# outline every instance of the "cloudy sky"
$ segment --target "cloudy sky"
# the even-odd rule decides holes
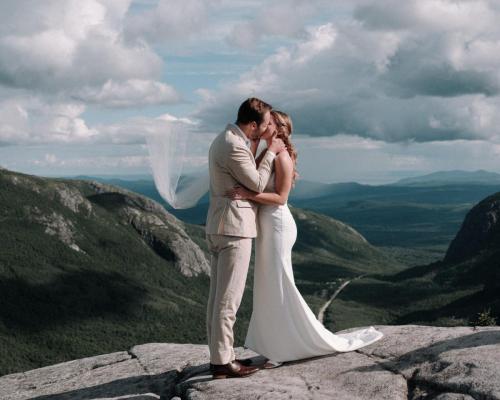
[[[146,174],[149,170],[145,133],[165,132],[167,121],[181,117],[195,123],[197,133],[190,145],[190,165],[201,165],[210,138],[235,118],[237,108],[244,98],[254,95],[291,114],[295,127],[294,137],[299,151],[299,172],[304,179],[328,182],[356,181],[377,184],[438,170],[488,170],[500,172],[500,24],[500,2],[496,0],[371,0],[333,0],[325,1],[279,0],[271,2],[252,0],[77,0],[3,0],[0,4],[0,165],[9,169],[41,175],[112,174]]]

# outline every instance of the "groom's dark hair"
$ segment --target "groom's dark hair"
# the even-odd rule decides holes
[[[259,125],[263,122],[264,116],[266,112],[271,111],[272,107],[271,105],[257,98],[248,98],[239,107],[237,119],[236,123],[239,124],[245,125],[254,121]]]

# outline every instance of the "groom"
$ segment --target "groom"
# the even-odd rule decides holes
[[[211,255],[211,265],[210,288],[207,310],[207,333],[210,356],[210,367],[214,378],[241,377],[254,373],[259,368],[243,365],[249,362],[236,360],[233,345],[234,340],[233,327],[243,294],[251,255],[252,239],[257,236],[256,221],[257,206],[246,200],[230,200],[224,194],[238,184],[256,192],[262,192],[266,186],[270,176],[274,159],[277,154],[286,149],[281,139],[274,139],[271,145],[257,168],[254,156],[262,134],[269,128],[271,117],[271,106],[258,98],[249,98],[242,103],[239,109],[236,123],[227,125],[226,129],[217,136],[212,143],[209,151],[210,201],[206,224],[207,241]]]

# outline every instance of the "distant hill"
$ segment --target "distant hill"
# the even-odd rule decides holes
[[[59,176],[61,175],[53,176],[46,176],[49,178],[61,178],[81,180],[112,180],[129,181],[152,180],[153,178],[151,174],[132,174],[128,175],[118,174],[99,174],[98,176],[88,175],[81,175]]]
[[[324,279],[354,277],[364,273],[391,273],[399,271],[405,268],[380,250],[371,245],[361,234],[351,227],[328,216],[301,209],[291,207],[292,213],[296,222],[298,231],[298,239],[294,247],[294,267],[297,277],[317,281],[324,282]]]
[[[330,216],[355,228],[371,243],[377,246],[393,246],[413,249],[417,248],[438,249],[442,255],[458,230],[467,212],[480,200],[500,190],[500,184],[471,184],[462,183],[437,186],[408,186],[388,185],[374,186],[355,184],[339,184],[331,185],[329,194],[316,198],[296,199],[292,197],[290,201],[295,206]]]
[[[421,176],[402,179],[395,183],[394,185],[403,186],[440,186],[448,184],[458,184],[462,183],[471,184],[483,184],[487,185],[496,184],[500,184],[500,174],[483,170],[472,171],[452,170],[450,171],[440,171]]]
[[[312,198],[319,197],[328,193],[328,189],[331,188],[329,184],[320,183],[301,179],[296,180],[296,181],[292,191],[294,198]]]
[[[469,211],[460,229],[447,250],[444,260],[430,264],[417,266],[392,275],[373,276],[357,280],[349,285],[329,308],[330,328],[342,329],[343,325],[350,326],[354,324],[366,325],[374,321],[395,324],[414,323],[436,325],[461,325],[474,324],[479,312],[487,312],[499,322],[500,314],[500,192],[483,200]],[[375,293],[379,294],[374,302]]]
[[[0,169],[0,344],[0,375],[82,357],[110,352],[138,343],[153,342],[205,343],[205,315],[209,284],[207,255],[203,227],[184,223],[165,210],[161,205],[145,196],[105,183],[89,180],[43,178]],[[404,267],[372,246],[354,229],[329,217],[298,209],[292,209],[300,232],[293,255],[295,273],[299,289],[315,312],[344,278],[373,273],[396,273]],[[252,270],[248,274],[247,287],[238,316],[236,328],[236,345],[242,345],[251,313],[253,275]]]

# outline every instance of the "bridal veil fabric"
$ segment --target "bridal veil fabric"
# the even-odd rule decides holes
[[[151,167],[156,187],[163,199],[175,209],[183,209],[193,207],[209,189],[209,181],[208,168],[204,169],[202,173],[187,176],[183,175],[186,171],[186,163],[190,161],[191,149],[199,144],[201,134],[194,131],[190,124],[177,120],[168,121],[164,120],[160,130],[146,134],[146,142],[149,154]],[[207,164],[209,157],[205,157]]]

